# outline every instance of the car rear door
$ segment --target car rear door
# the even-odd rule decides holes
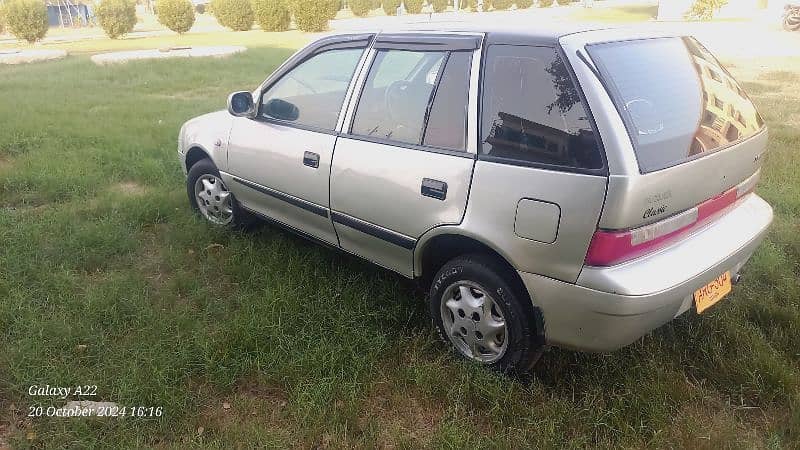
[[[342,248],[402,274],[413,277],[413,250],[419,237],[437,225],[460,223],[464,215],[475,158],[474,137],[467,131],[474,129],[476,94],[470,91],[471,81],[477,80],[477,67],[479,59],[480,35],[383,34],[378,35],[368,58],[369,71],[365,70],[359,80],[360,92],[347,114],[345,127],[336,144],[331,174],[331,206],[333,222]]]
[[[344,104],[353,88],[353,79],[364,60],[364,54],[372,35],[346,35],[324,39],[297,54],[275,73],[260,90],[259,109],[256,118],[235,118],[229,135],[228,172],[222,174],[225,181],[243,207],[334,245],[337,241],[329,213],[329,179],[332,156],[338,130],[343,117]]]

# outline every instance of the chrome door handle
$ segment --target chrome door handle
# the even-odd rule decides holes
[[[304,152],[303,163],[305,165],[314,168],[318,168],[320,160],[320,155],[316,153],[307,151]]]
[[[440,200],[445,200],[447,192],[447,183],[442,181],[437,180],[428,178],[423,178],[421,188],[421,195],[428,197],[434,198]]]

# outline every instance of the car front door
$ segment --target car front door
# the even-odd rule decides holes
[[[332,156],[344,104],[353,83],[353,78],[364,58],[364,53],[371,35],[351,35],[326,39],[296,55],[265,83],[257,100],[259,106],[256,118],[234,118],[229,138],[228,172],[221,175],[243,207],[334,245],[338,244],[329,213],[329,179]]]
[[[368,58],[369,69],[359,78],[360,94],[347,113],[345,131],[337,141],[331,175],[331,213],[341,247],[383,266],[409,276],[413,276],[413,250],[418,239],[427,231],[439,225],[460,223],[464,215],[475,158],[475,136],[468,135],[474,116],[476,97],[470,94],[470,82],[477,74],[473,67],[481,40],[478,36],[450,35],[399,34],[395,35],[378,35]]]

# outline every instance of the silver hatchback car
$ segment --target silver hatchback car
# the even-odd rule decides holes
[[[180,130],[179,152],[191,205],[213,224],[233,226],[262,217],[418,281],[429,289],[430,314],[439,332],[461,355],[503,371],[527,371],[549,345],[592,351],[610,351],[626,345],[690,309],[700,314],[730,292],[742,268],[763,238],[772,219],[772,208],[754,192],[768,136],[763,121],[740,85],[701,44],[691,37],[644,34],[611,30],[463,30],[381,32],[322,37],[295,54],[253,91],[230,95],[227,109],[190,120]]]

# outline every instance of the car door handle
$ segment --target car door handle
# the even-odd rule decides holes
[[[447,192],[447,183],[442,181],[437,180],[428,178],[423,178],[421,188],[421,195],[428,197],[434,198],[440,200],[445,200]]]
[[[305,151],[303,159],[303,164],[310,167],[315,168],[319,167],[320,158],[319,154],[313,152]]]

